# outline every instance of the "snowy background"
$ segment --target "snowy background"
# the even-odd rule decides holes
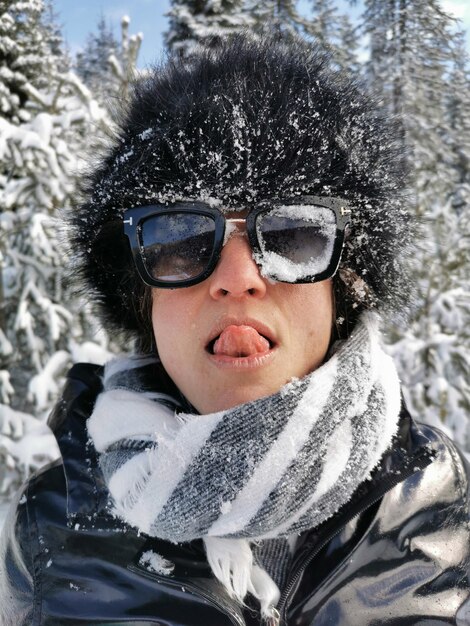
[[[0,518],[12,493],[30,473],[57,455],[57,448],[45,422],[71,364],[78,361],[104,362],[114,353],[129,347],[106,335],[95,316],[72,287],[73,251],[68,249],[60,216],[77,199],[77,183],[88,156],[104,145],[113,128],[112,115],[126,97],[131,79],[167,49],[188,57],[196,44],[204,45],[210,35],[227,37],[244,28],[262,33],[265,26],[317,39],[330,49],[336,65],[360,76],[381,96],[385,107],[401,121],[400,139],[407,148],[413,171],[410,190],[423,235],[413,260],[417,287],[416,302],[407,325],[392,322],[387,329],[388,346],[398,365],[408,405],[415,416],[446,429],[467,451],[470,446],[470,84],[468,63],[470,11],[469,0],[442,1],[432,0],[336,0],[165,0],[112,1],[71,3],[67,0],[12,0],[0,4]]]

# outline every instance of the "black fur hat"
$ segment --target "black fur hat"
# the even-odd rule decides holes
[[[122,114],[114,144],[83,185],[87,200],[70,215],[72,249],[79,253],[79,271],[90,300],[98,304],[107,329],[126,331],[141,340],[141,347],[150,345],[149,289],[138,279],[120,218],[125,208],[177,199],[216,198],[231,210],[247,207],[261,199],[291,197],[297,194],[344,197],[353,204],[352,227],[335,283],[338,316],[352,320],[358,311],[370,306],[397,311],[405,302],[408,283],[403,262],[412,235],[404,191],[404,155],[396,140],[395,125],[380,112],[376,102],[343,73],[334,70],[327,54],[314,44],[275,35],[261,39],[243,34],[214,48],[200,51],[190,61],[172,58],[136,83],[126,111]]]

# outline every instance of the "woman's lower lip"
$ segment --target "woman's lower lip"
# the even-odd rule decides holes
[[[262,353],[258,353],[243,357],[236,357],[220,354],[210,354],[209,357],[211,362],[218,367],[228,369],[242,370],[251,369],[264,366],[269,364],[275,356],[276,348],[272,348]]]

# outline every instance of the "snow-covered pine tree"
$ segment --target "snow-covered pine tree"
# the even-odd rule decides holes
[[[444,210],[437,220],[437,226],[441,226],[441,237],[438,248],[439,252],[437,297],[432,305],[436,326],[440,340],[432,354],[438,375],[439,384],[434,392],[434,405],[439,407],[441,416],[456,438],[470,450],[470,427],[469,423],[470,409],[470,93],[469,60],[465,47],[464,33],[459,32],[454,35],[452,65],[448,74],[448,89],[444,95],[446,102],[446,121],[449,164],[449,189]]]
[[[49,58],[54,60],[58,71],[67,72],[71,67],[71,60],[69,51],[63,39],[59,19],[61,18],[55,8],[54,0],[44,0],[44,12],[42,16],[42,23],[45,30],[48,47],[51,53]]]
[[[216,45],[220,37],[225,38],[241,30],[249,30],[262,36],[265,31],[279,30],[287,36],[291,33],[297,33],[307,37],[314,37],[329,47],[338,66],[354,71],[359,70],[356,55],[358,46],[355,31],[346,15],[339,14],[332,0],[313,0],[314,17],[307,17],[299,12],[298,3],[294,0],[173,0],[169,14],[170,26],[164,40],[169,50],[176,51],[183,56],[188,56],[195,45]]]
[[[308,5],[291,0],[245,0],[244,12],[248,14],[252,22],[252,30],[261,35],[266,31],[278,30],[288,37],[290,33],[295,33],[309,39],[314,39],[330,51],[333,61],[338,68],[346,69],[350,72],[358,73],[360,68],[357,57],[358,45],[358,36],[354,27],[346,14],[340,14],[333,0],[313,0]]]
[[[31,84],[37,87],[44,83],[43,72],[43,62],[46,57],[47,47],[44,29],[41,23],[43,12],[43,5],[42,0],[0,0],[0,115],[14,123],[29,120],[29,113],[24,107],[29,98],[26,87]]]
[[[324,38],[321,33],[322,29],[318,19],[312,18],[308,13],[308,6],[304,3],[299,3],[294,0],[246,0],[244,12],[248,13],[253,22],[253,30],[262,36],[265,31],[279,30],[287,38],[290,33],[303,36],[308,39],[313,37],[328,46],[331,46],[325,34]],[[326,0],[324,3],[320,2],[319,4],[328,4],[330,0]],[[329,14],[325,13],[324,17],[329,19]],[[336,9],[332,8],[332,12],[336,15]]]
[[[121,40],[120,47],[117,54],[111,54],[108,59],[115,81],[118,86],[118,91],[116,95],[119,99],[126,98],[132,81],[137,77],[137,62],[140,49],[143,38],[143,34],[140,32],[129,36],[129,30],[130,18],[126,14],[121,20]]]
[[[172,0],[169,15],[169,28],[165,35],[165,44],[168,49],[185,57],[189,56],[196,45],[207,45],[209,41],[213,46],[220,37],[227,37],[245,28],[252,28],[254,23],[248,12],[244,11],[244,0]]]
[[[269,31],[276,29],[283,33],[287,36],[291,33],[298,33],[304,31],[308,32],[312,24],[298,12],[296,0],[247,0],[246,5],[246,10],[254,21],[253,29],[258,33],[263,34],[264,30]]]
[[[339,16],[337,35],[338,43],[335,55],[335,59],[339,67],[345,69],[354,75],[359,76],[362,72],[363,67],[359,59],[360,49],[360,38],[358,29],[353,23],[347,14],[343,14]]]
[[[124,15],[121,20],[121,38],[120,42],[115,38],[112,30],[102,15],[97,26],[97,33],[92,33],[88,36],[87,43],[83,51],[77,54],[75,65],[77,73],[87,86],[95,98],[106,108],[119,106],[119,102],[127,96],[129,87],[136,74],[136,66],[143,35],[140,33],[129,35],[130,18]]]
[[[412,172],[411,183],[423,244],[417,244],[413,281],[417,284],[416,299],[407,329],[391,328],[392,351],[398,363],[406,397],[414,414],[434,424],[445,424],[461,444],[468,445],[468,408],[470,401],[468,379],[470,356],[468,329],[470,322],[469,294],[470,256],[462,241],[469,207],[456,209],[466,183],[457,184],[458,155],[466,141],[463,135],[459,138],[452,129],[449,108],[453,86],[450,76],[457,37],[455,24],[435,0],[391,0],[385,4],[377,0],[367,0],[364,16],[365,31],[370,36],[371,54],[368,69],[372,87],[381,92],[389,112],[401,118],[403,147],[407,148]]]
[[[110,56],[113,55],[119,60],[119,46],[112,29],[105,19],[104,15],[101,15],[96,27],[96,31],[88,35],[84,49],[76,54],[76,71],[78,75],[96,98],[102,101],[117,92],[118,84],[109,61]]]
[[[447,95],[447,106],[448,124],[450,128],[450,146],[455,174],[454,208],[459,215],[470,215],[470,198],[469,194],[470,176],[470,77],[469,58],[466,48],[464,32],[458,32],[455,38],[453,65],[449,82],[449,91]]]
[[[20,55],[23,49],[27,58],[33,60],[41,53],[44,72],[42,76],[20,74],[18,86],[14,81],[15,73],[9,74],[12,95],[20,92],[21,98],[11,98],[19,113],[0,117],[0,266],[2,279],[0,291],[0,319],[2,323],[0,340],[0,495],[12,489],[35,466],[51,456],[55,449],[43,422],[60,385],[65,369],[75,360],[98,360],[106,355],[107,339],[99,333],[95,318],[77,299],[65,278],[73,258],[60,244],[61,235],[57,220],[58,212],[76,200],[76,179],[80,172],[82,157],[92,138],[104,135],[109,126],[106,114],[74,73],[61,71],[64,65],[56,39],[49,41],[49,36],[58,34],[52,29],[44,28],[44,6],[37,0],[34,5],[38,15],[31,32],[21,30],[22,48],[13,59],[14,67],[27,67],[27,61]],[[21,3],[15,3],[19,23],[26,23],[29,13],[21,14]],[[23,2],[24,11],[29,11],[29,3]]]
[[[309,28],[309,34],[313,35],[323,46],[329,49],[335,63],[339,68],[344,69],[351,73],[358,74],[360,70],[360,66],[357,57],[359,45],[359,39],[356,28],[353,25],[347,14],[340,14],[334,0],[312,0],[312,12],[311,25]]]

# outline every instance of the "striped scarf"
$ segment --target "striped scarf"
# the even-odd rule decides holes
[[[184,413],[175,398],[155,392],[139,381],[144,379],[143,372],[155,361],[147,357],[118,358],[107,365],[104,376],[104,391],[100,394],[88,423],[88,430],[100,458],[100,464],[118,516],[144,533],[174,542],[186,542],[203,537],[210,567],[232,596],[242,600],[248,591],[259,599],[263,615],[268,617],[279,596],[279,589],[253,557],[252,543],[269,538],[288,537],[319,525],[346,504],[361,482],[368,478],[389,446],[397,428],[400,405],[399,381],[393,362],[380,347],[377,315],[365,312],[348,340],[337,343],[335,351],[322,366],[302,379],[289,382],[276,394],[212,414],[202,415]]]

